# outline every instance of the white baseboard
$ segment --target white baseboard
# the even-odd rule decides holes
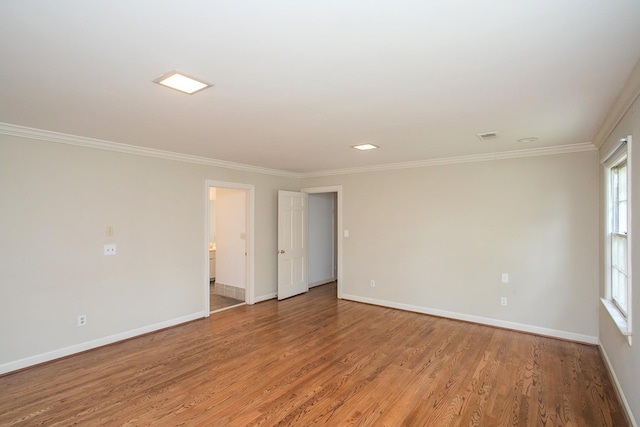
[[[0,374],[4,374],[39,364],[107,345],[138,336],[206,317],[204,312],[197,312],[192,314],[162,322],[127,331],[101,338],[74,345],[60,349],[10,362],[0,365]]]
[[[254,299],[254,303],[257,303],[277,298],[277,293],[270,293],[264,295],[255,297]]]
[[[612,366],[608,356],[601,341],[598,341],[599,348],[604,360],[609,373],[613,381],[622,402],[627,415],[627,418],[631,421],[632,427],[638,427],[638,425],[634,418],[632,411],[622,389],[615,372]]]
[[[347,294],[342,294],[343,299],[366,303],[381,306],[448,318],[492,326],[519,331],[558,338],[595,345],[598,344],[598,337],[545,328],[507,321],[447,311],[425,307],[406,304],[370,298]]]

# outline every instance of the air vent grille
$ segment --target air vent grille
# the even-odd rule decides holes
[[[498,135],[497,132],[487,132],[485,133],[478,134],[476,135],[480,140],[484,141],[488,140],[497,139]]]

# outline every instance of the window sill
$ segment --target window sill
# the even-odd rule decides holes
[[[627,319],[623,316],[614,303],[606,299],[601,298],[601,302],[607,310],[612,319],[620,331],[623,335],[628,337],[632,335]]]

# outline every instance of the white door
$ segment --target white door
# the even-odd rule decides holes
[[[278,191],[278,290],[277,295],[279,300],[303,293],[308,291],[307,262],[307,240],[308,194],[286,191]]]

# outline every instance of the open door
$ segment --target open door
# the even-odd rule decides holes
[[[279,300],[303,293],[308,291],[307,256],[307,240],[308,194],[286,191],[278,191],[278,289],[277,296]]]

